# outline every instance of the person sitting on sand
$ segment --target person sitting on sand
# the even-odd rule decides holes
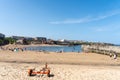
[[[110,53],[109,56],[112,57],[112,53]]]

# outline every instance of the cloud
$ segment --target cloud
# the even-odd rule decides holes
[[[109,12],[109,13],[105,15],[101,15],[96,17],[89,16],[79,19],[68,19],[61,21],[53,21],[48,23],[53,24],[76,24],[89,22],[96,21],[108,18],[112,16],[120,14],[120,11],[111,11],[113,12]]]
[[[94,19],[90,21],[95,21],[105,19],[110,17],[116,15],[120,14],[120,11],[114,11],[110,12],[108,14],[99,16],[97,16],[96,18],[92,18]]]
[[[69,24],[82,23],[90,21],[89,20],[89,18],[87,16],[86,18],[78,19],[69,19],[62,21],[58,21],[50,22],[50,24]]]

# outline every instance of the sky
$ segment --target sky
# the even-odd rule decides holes
[[[0,0],[0,33],[2,33],[6,35],[7,36],[11,36],[15,35],[17,36],[36,37],[46,37],[52,39],[59,40],[57,39],[77,40],[81,40],[86,41],[112,43],[116,44],[120,44],[120,0]]]

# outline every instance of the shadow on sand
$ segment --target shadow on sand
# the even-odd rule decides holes
[[[43,74],[39,75],[36,76],[40,77],[43,77],[45,75]],[[54,77],[54,74],[51,74],[47,77]],[[37,75],[36,74],[33,74],[29,77],[33,77]]]

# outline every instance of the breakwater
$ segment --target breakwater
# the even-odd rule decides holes
[[[120,46],[116,46],[104,45],[81,45],[81,48],[83,52],[90,52],[102,54],[109,55],[110,53],[114,54],[115,53],[119,54],[117,55],[120,56]]]

